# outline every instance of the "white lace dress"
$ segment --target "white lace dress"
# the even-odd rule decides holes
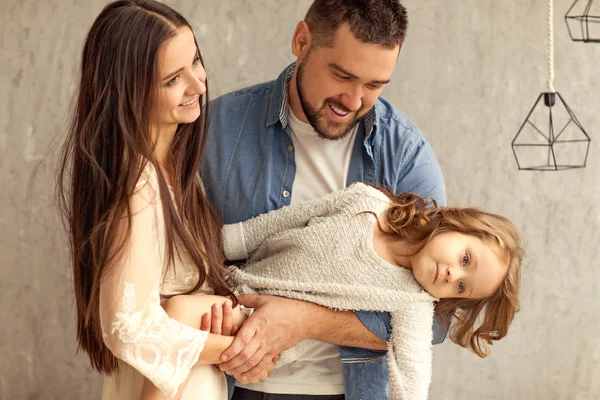
[[[180,399],[223,400],[227,398],[227,385],[223,373],[213,366],[195,366],[206,340],[207,333],[184,325],[168,317],[161,305],[161,295],[170,295],[182,293],[192,287],[198,278],[195,267],[181,260],[176,261],[174,268],[167,268],[165,260],[165,237],[162,207],[158,192],[157,177],[154,169],[148,165],[130,200],[133,215],[130,238],[120,263],[108,272],[100,287],[100,311],[104,342],[119,360],[119,371],[105,378],[102,400],[133,399],[140,397],[144,377],[150,379],[168,399],[175,395],[180,385],[192,370],[192,377]]]

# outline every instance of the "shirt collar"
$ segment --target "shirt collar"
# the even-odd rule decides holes
[[[294,62],[287,67],[276,80],[271,97],[269,109],[269,116],[267,122],[267,126],[270,127],[279,121],[284,129],[286,129],[288,125],[288,115],[290,111],[289,100],[289,84],[296,68],[296,63]],[[374,106],[365,116],[362,121],[364,123],[366,136],[365,135],[365,140],[369,138],[373,130],[375,123],[375,117],[377,105],[377,101]]]
[[[271,95],[271,99],[269,107],[269,114],[267,122],[267,126],[269,127],[280,121],[284,129],[287,128],[288,123],[289,103],[289,84],[295,71],[296,63],[292,63],[282,72],[275,82]]]

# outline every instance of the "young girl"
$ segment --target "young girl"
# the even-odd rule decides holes
[[[205,100],[208,113],[208,96],[205,70],[195,38],[187,21],[171,8],[152,0],[123,0],[108,4],[94,22],[85,41],[81,67],[81,77],[74,115],[63,150],[59,180],[59,192],[69,234],[77,312],[77,338],[79,346],[89,355],[93,367],[106,375],[103,399],[131,399],[140,397],[145,377],[155,385],[147,383],[143,396],[150,396],[158,390],[161,397],[173,398],[182,393],[186,379],[190,381],[182,398],[227,399],[225,376],[213,365],[232,341],[231,337],[210,334],[197,329],[199,321],[186,321],[182,324],[172,317],[186,311],[208,310],[214,302],[235,301],[227,271],[222,265],[223,253],[220,222],[203,193],[199,175],[202,155],[206,140],[207,120],[201,116],[201,107]],[[187,296],[164,302],[175,294],[207,293],[220,296]],[[243,317],[236,308],[238,323]]]
[[[223,231],[226,258],[233,260],[248,260],[241,268],[231,267],[242,292],[281,296],[313,302],[330,308],[346,310],[386,311],[391,313],[392,327],[388,348],[391,399],[426,399],[431,376],[431,349],[433,313],[447,321],[453,318],[451,338],[459,345],[469,348],[482,357],[487,356],[487,345],[504,337],[518,307],[518,293],[520,266],[522,259],[519,234],[512,223],[503,217],[468,208],[427,207],[429,203],[414,194],[395,195],[361,184],[355,184],[346,189],[323,198],[270,212],[245,222],[225,226]],[[291,361],[312,345],[306,341],[281,354],[278,366]],[[482,318],[481,324],[475,324],[480,314]]]

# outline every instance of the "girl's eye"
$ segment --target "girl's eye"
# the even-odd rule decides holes
[[[192,64],[192,66],[196,67],[195,66],[199,64],[200,60],[200,57],[198,56],[197,55]]]
[[[172,79],[167,82],[167,86],[171,86],[176,84],[178,82],[179,78],[179,76],[176,76],[172,78]]]
[[[464,283],[460,282],[459,281],[458,287],[458,291],[459,293],[463,293],[465,289],[465,287]]]
[[[465,267],[469,264],[470,259],[469,255],[465,253],[462,258],[462,266]]]
[[[346,81],[351,79],[350,77],[346,76],[337,75],[338,78],[343,81]]]

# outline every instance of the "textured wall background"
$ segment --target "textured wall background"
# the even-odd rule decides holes
[[[411,19],[410,30],[391,84],[383,94],[418,124],[434,147],[445,175],[450,205],[477,205],[512,218],[524,230],[528,253],[524,268],[521,309],[507,338],[493,348],[492,355],[484,361],[449,342],[435,348],[431,399],[597,399],[600,395],[600,258],[597,251],[600,243],[600,123],[597,117],[600,106],[600,46],[570,42],[562,18],[572,0],[555,0],[556,86],[593,138],[587,169],[553,173],[518,172],[509,144],[539,93],[546,89],[546,2],[539,0],[427,0],[405,0]],[[62,131],[77,77],[77,67],[84,35],[106,0],[0,0],[0,322],[0,399],[51,399],[100,398],[101,378],[89,368],[85,356],[75,354],[73,303],[62,237],[51,203],[53,136]],[[296,22],[302,18],[311,0],[180,0],[170,2],[193,23],[207,64],[213,96],[276,77],[292,59],[289,45]],[[48,154],[38,171],[32,189],[28,191],[32,169]]]

